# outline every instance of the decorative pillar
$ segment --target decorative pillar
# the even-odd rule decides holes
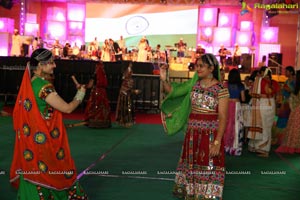
[[[26,0],[21,0],[20,3],[21,7],[20,5],[20,26],[19,31],[20,35],[24,35],[25,28],[26,16]]]

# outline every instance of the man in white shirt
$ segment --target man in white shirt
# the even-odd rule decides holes
[[[127,50],[126,46],[126,42],[125,41],[123,38],[123,36],[120,36],[120,38],[118,42],[119,47],[121,50],[123,54],[125,54]]]
[[[241,55],[241,53],[242,55],[241,50],[238,44],[236,42],[235,47],[233,51],[233,66],[239,66],[240,64]]]
[[[14,56],[20,56],[21,54],[21,48],[22,44],[21,37],[18,30],[16,29],[15,28],[14,33],[12,36],[12,43],[11,54],[9,55]]]

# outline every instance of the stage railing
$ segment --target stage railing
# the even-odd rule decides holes
[[[134,84],[134,90],[138,90],[139,92],[137,95],[136,93],[134,99],[135,109],[138,110],[149,110],[153,111],[158,112],[160,108],[161,100],[160,98],[161,94],[160,76],[158,75],[137,74],[133,74]]]
[[[88,83],[89,79],[94,76],[96,61],[88,60],[68,60],[58,59],[60,60],[55,60],[56,66],[54,73],[55,78],[54,83],[56,89],[58,93],[66,102],[71,102],[76,92],[75,86],[71,78],[73,74],[81,84]],[[152,63],[141,63],[133,62],[133,68],[134,88],[139,90],[142,92],[134,97],[134,102],[137,110],[152,110],[157,111],[160,107],[160,95],[161,97],[160,88],[160,81],[158,75],[152,75],[148,74],[150,71]],[[6,102],[15,102],[15,98],[18,92],[26,65],[30,58],[22,57],[0,57],[0,96],[4,96]],[[114,111],[116,107],[119,91],[122,81],[122,73],[124,68],[128,66],[129,62],[125,61],[126,62],[104,62],[104,67],[108,81],[107,94],[110,102],[111,110]],[[87,93],[85,101],[89,96]]]

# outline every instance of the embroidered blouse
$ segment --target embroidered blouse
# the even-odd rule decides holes
[[[228,89],[224,87],[225,86],[221,83],[217,83],[207,88],[203,88],[198,81],[194,86],[192,90],[191,95],[192,113],[202,113],[210,112],[217,113],[218,111],[219,98],[229,97]]]
[[[53,84],[39,77],[38,77],[32,81],[32,86],[36,100],[37,104],[41,114],[42,114],[43,118],[48,119],[50,119],[52,115],[53,111],[53,109],[45,100],[48,95],[53,92],[56,92],[54,87]]]

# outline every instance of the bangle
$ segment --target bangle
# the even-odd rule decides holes
[[[85,94],[86,93],[80,90],[78,90],[74,98],[74,100],[76,100],[80,102],[81,103],[84,98]]]
[[[215,140],[214,143],[214,145],[219,145],[219,141],[217,140]]]

